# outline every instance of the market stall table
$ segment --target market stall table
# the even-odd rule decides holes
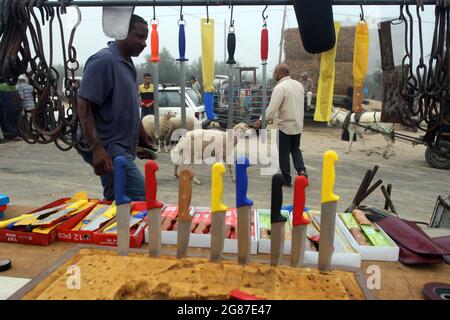
[[[443,263],[436,265],[406,266],[396,262],[363,261],[359,272],[367,278],[371,275],[366,273],[369,266],[379,266],[381,274],[381,288],[377,290],[368,291],[377,299],[423,299],[422,288],[428,282],[439,282],[450,283],[450,265]],[[34,280],[43,279],[51,273],[52,269],[56,269],[57,263],[69,251],[77,249],[75,244],[57,241],[48,246],[39,246],[5,243],[0,243],[0,255],[12,260],[12,268],[6,272],[2,272],[1,276],[31,278],[34,286],[38,283]],[[8,219],[35,208],[11,205],[5,215]],[[189,248],[189,256],[199,258],[209,258],[209,249]],[[270,254],[258,254],[252,263],[270,264]],[[163,246],[161,255],[176,256],[176,246]],[[236,260],[236,254],[224,254],[224,260]],[[281,263],[285,266],[289,265],[289,256],[284,256]],[[131,252],[149,252],[146,245],[139,250],[135,249]],[[12,298],[20,296],[15,294]]]

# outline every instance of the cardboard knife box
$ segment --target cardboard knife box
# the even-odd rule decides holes
[[[340,214],[338,212],[336,219],[336,223],[342,231],[342,233],[355,250],[357,250],[361,255],[361,260],[385,261],[389,261],[394,262],[398,261],[399,255],[399,248],[391,238],[377,225],[373,223],[378,230],[377,232],[381,232],[383,236],[388,242],[388,246],[381,246],[359,245],[350,231],[345,224],[341,218]]]

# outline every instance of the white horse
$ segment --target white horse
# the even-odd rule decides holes
[[[394,127],[394,123],[388,123],[380,122],[381,116],[381,112],[364,112],[360,118],[358,124],[355,124],[355,116],[354,112],[350,117],[350,120],[348,124],[349,140],[346,148],[345,153],[349,154],[355,133],[366,150],[366,154],[370,156],[372,152],[368,149],[364,139],[364,135],[382,134],[387,143],[387,147],[382,156],[387,159],[395,154],[393,149],[394,137],[393,138]],[[343,108],[333,108],[333,112],[331,118],[328,123],[328,126],[333,126],[338,122],[343,124],[349,112],[349,111]]]

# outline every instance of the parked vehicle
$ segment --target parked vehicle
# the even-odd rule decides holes
[[[172,86],[160,86],[158,92],[158,96],[159,114],[161,115],[165,113],[170,111],[176,113],[176,117],[181,117],[181,91],[180,87]],[[208,121],[205,114],[205,107],[202,103],[197,95],[192,88],[186,88],[186,96],[185,100],[186,110],[186,116],[194,116],[202,122]]]

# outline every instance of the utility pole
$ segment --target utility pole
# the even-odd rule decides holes
[[[226,18],[224,21],[224,60],[223,60],[226,65],[227,57],[227,53],[226,55],[227,49],[227,36],[226,29],[227,25],[226,22]]]
[[[283,16],[281,32],[281,36],[279,48],[279,53],[278,64],[280,64],[282,59],[283,46],[284,40],[284,31],[286,18],[287,12],[287,6],[284,6]]]

